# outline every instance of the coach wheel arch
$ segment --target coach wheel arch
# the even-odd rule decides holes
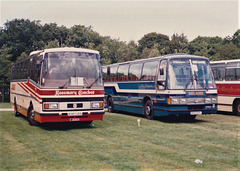
[[[238,115],[236,116],[240,116],[240,99],[235,99],[232,106],[233,108],[233,114]]]
[[[15,96],[14,98],[14,114],[16,117],[20,116],[19,112],[17,110],[17,101]]]
[[[108,96],[107,100],[107,104],[108,112],[109,112],[113,113],[114,111],[114,106],[112,96]]]
[[[37,126],[39,124],[36,120],[35,122],[35,115],[33,107],[32,102],[30,102],[30,105],[27,112],[27,119],[30,125],[33,126]]]

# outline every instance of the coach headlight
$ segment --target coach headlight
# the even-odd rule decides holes
[[[93,102],[92,101],[91,106],[92,109],[96,109],[103,108],[103,102]]]
[[[212,103],[211,98],[205,98],[205,104],[211,104]]]
[[[171,98],[171,104],[179,104],[179,98]]]
[[[54,110],[58,109],[58,103],[44,103],[43,105],[43,109],[46,110]]]
[[[179,103],[182,104],[187,104],[187,99],[185,98],[180,98],[180,99]]]
[[[216,104],[217,102],[217,98],[212,98],[211,100],[213,104]]]

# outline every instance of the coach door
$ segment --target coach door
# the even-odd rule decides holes
[[[161,60],[160,63],[158,74],[157,81],[157,85],[156,83],[157,87],[157,91],[160,90],[165,90],[167,85],[167,81],[166,77],[167,73],[167,60]]]

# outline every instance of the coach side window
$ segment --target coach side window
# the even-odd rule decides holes
[[[118,75],[117,73],[118,77],[118,81],[127,81],[128,79],[128,74],[129,64],[123,64],[125,65],[120,65],[118,69]]]
[[[11,80],[14,80],[16,78],[16,74],[15,76],[16,72],[15,69],[16,71],[16,67],[15,63],[12,67],[11,74]]]
[[[109,81],[112,82],[116,81],[117,73],[117,68],[119,67],[115,66],[111,66],[110,68]]]
[[[144,81],[151,81],[155,80],[156,66],[157,68],[158,62],[156,61],[152,61],[154,62],[148,62],[144,63],[143,68],[141,80]]]
[[[30,63],[31,66],[32,64],[30,72],[30,78],[37,83],[41,82],[40,81],[40,65],[38,65],[39,58],[37,57],[39,56],[33,56],[35,57],[31,58]]]
[[[144,64],[140,63],[136,63],[138,64],[131,64],[129,70],[129,80],[132,81],[136,81],[140,80],[141,76],[142,66]]]
[[[106,82],[107,80],[107,67],[105,66],[103,66],[102,69],[103,81]]]
[[[230,62],[232,63],[228,63],[226,67],[226,80],[231,81],[233,81],[240,80],[240,61],[239,63],[237,62]]]
[[[217,81],[221,81],[225,79],[225,64],[223,63],[219,63],[221,64],[213,64],[211,65],[214,77],[215,80]]]

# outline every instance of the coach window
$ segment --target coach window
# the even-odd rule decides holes
[[[106,82],[107,80],[107,67],[105,66],[103,66],[102,69],[103,81]]]
[[[17,74],[17,79],[21,79],[21,63],[17,63],[17,73],[16,76]]]
[[[118,81],[128,81],[128,74],[129,64],[123,64],[125,65],[120,65],[118,69]]]
[[[162,60],[160,63],[160,65],[158,75],[158,88],[161,89],[165,89],[166,74],[167,64],[167,60]]]
[[[27,79],[28,71],[28,67],[29,63],[28,65],[29,61],[27,60],[25,60],[24,63],[24,74],[23,75],[24,79]]]
[[[110,70],[109,81],[111,82],[116,81],[117,74],[117,70],[118,66],[112,66],[111,68],[110,66]]]
[[[16,72],[15,69],[16,71],[16,67],[15,63],[12,67],[11,74],[11,80],[14,80],[16,78],[16,74],[15,76]]]
[[[236,62],[230,62],[232,63],[228,63],[226,67],[226,80],[231,81],[240,80],[240,63]]]
[[[19,79],[22,79],[23,75],[23,63],[21,62],[18,64],[19,68]]]
[[[140,80],[141,76],[142,66],[144,64],[140,63],[136,63],[138,64],[134,64],[130,65],[129,72],[129,80],[132,81],[136,81]]]
[[[217,81],[221,81],[225,79],[225,64],[223,63],[219,63],[221,64],[213,64],[211,65],[214,77],[215,80]]]
[[[156,61],[152,61],[154,62],[150,62],[144,63],[143,68],[141,80],[144,81],[151,81],[155,80],[156,66],[157,68],[158,62]]]

